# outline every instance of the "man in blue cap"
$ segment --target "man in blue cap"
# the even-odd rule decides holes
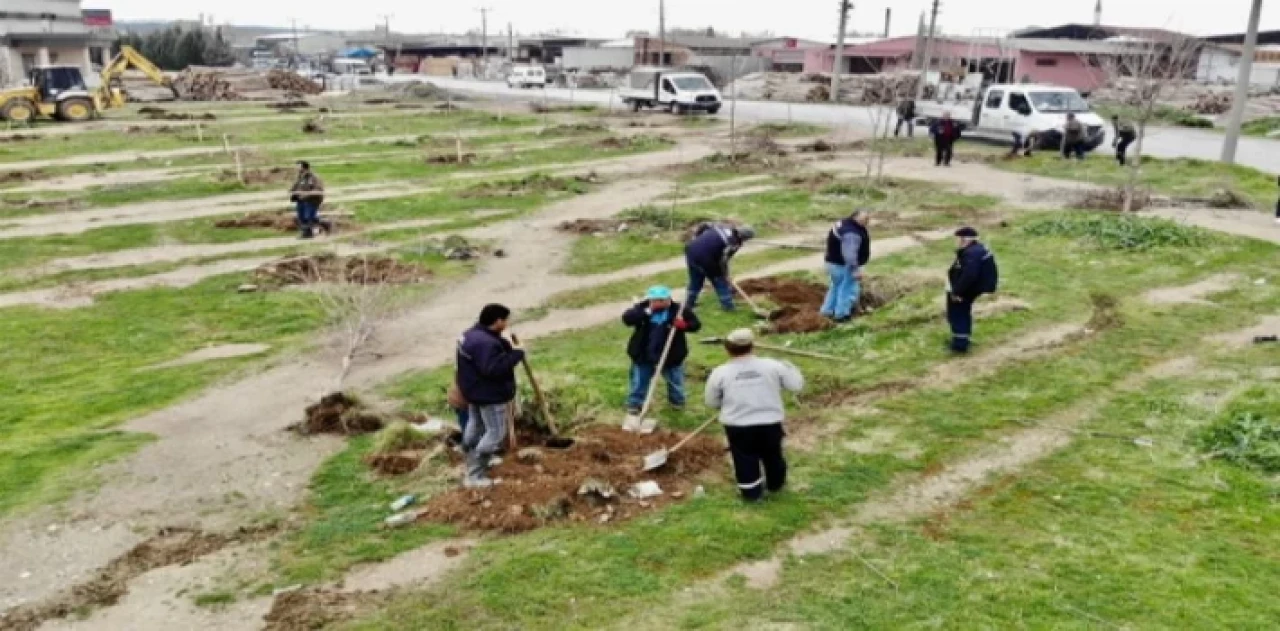
[[[680,304],[673,301],[671,289],[664,286],[654,286],[649,289],[644,300],[626,311],[622,317],[623,323],[634,329],[627,348],[631,362],[629,395],[627,400],[628,414],[624,428],[628,431],[639,431],[643,429],[641,416],[651,383],[659,371],[666,382],[669,403],[679,410],[686,402],[684,383],[684,363],[688,355],[687,333],[697,333],[702,327],[693,309],[683,309]],[[663,356],[670,338],[671,344],[663,362]]]

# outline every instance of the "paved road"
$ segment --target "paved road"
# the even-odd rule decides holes
[[[874,128],[872,108],[821,104],[791,104],[775,102],[742,100],[738,102],[736,115],[739,119],[752,122],[792,120],[830,126],[869,129]],[[616,109],[623,107],[611,91],[550,88],[538,91],[510,89],[504,83],[434,78],[429,79],[441,87],[459,91],[522,100],[549,99],[612,106]],[[1217,160],[1221,152],[1222,135],[1209,131],[1174,128],[1155,128],[1147,133],[1145,152],[1149,155],[1165,158],[1181,157]],[[1273,173],[1280,173],[1280,141],[1255,138],[1241,138],[1237,158],[1238,163]],[[396,80],[416,80],[416,77],[395,77]]]

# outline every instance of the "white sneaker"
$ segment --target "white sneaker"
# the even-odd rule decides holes
[[[486,477],[468,477],[464,479],[463,484],[464,488],[471,489],[481,489],[492,488],[497,483],[493,480]]]
[[[492,456],[489,462],[489,467],[495,467],[503,463],[502,457],[498,456]]]

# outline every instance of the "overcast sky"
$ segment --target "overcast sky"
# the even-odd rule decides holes
[[[382,14],[390,14],[394,32],[463,32],[480,26],[480,7],[490,7],[490,31],[503,30],[510,21],[520,33],[557,29],[589,36],[617,37],[632,29],[657,29],[659,0],[371,0],[356,2],[320,0],[223,0],[201,3],[166,0],[86,0],[84,7],[111,8],[118,19],[195,19],[203,9],[219,23],[288,26],[296,18],[300,27],[349,30],[372,28]],[[776,34],[823,39],[834,39],[837,0],[667,0],[668,25],[686,27],[714,26],[718,31],[771,31]],[[968,35],[983,30],[1091,22],[1095,0],[945,0],[938,24],[946,33]],[[1245,30],[1250,0],[1104,0],[1104,24],[1161,27],[1199,34],[1217,34]],[[882,31],[885,7],[893,7],[893,34],[913,33],[921,12],[927,9],[931,0],[856,0],[852,28],[861,31]],[[1270,2],[1275,8],[1262,14],[1262,29],[1280,29],[1280,3]]]

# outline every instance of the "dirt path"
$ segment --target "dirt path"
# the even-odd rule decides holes
[[[1219,232],[1280,244],[1280,224],[1275,223],[1274,217],[1266,213],[1250,210],[1183,209],[1155,209],[1141,212],[1140,215],[1158,217]]]

